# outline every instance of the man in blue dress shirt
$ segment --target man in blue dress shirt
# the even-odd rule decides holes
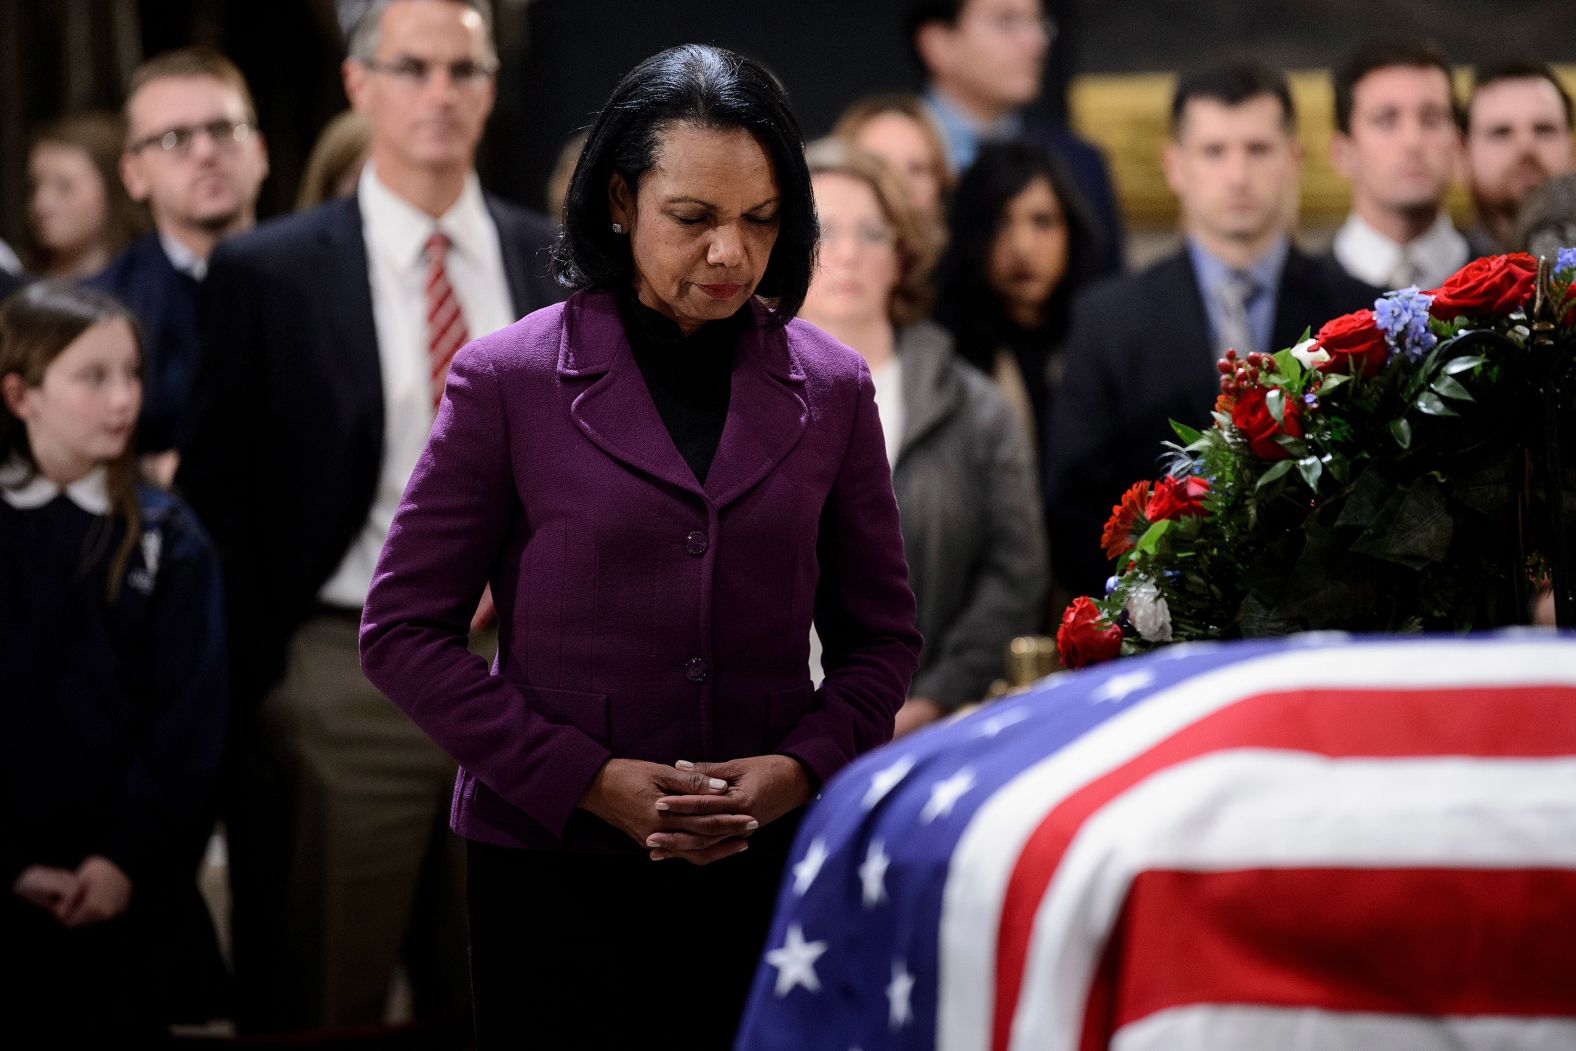
[[[166,485],[174,475],[177,447],[183,432],[197,350],[195,305],[197,287],[206,274],[208,257],[221,239],[255,226],[257,194],[269,170],[265,145],[257,129],[253,99],[239,70],[226,57],[206,47],[188,47],[156,56],[135,72],[124,109],[128,136],[121,164],[122,178],[132,199],[147,202],[155,227],[88,283],[116,295],[136,313],[144,334],[144,402],[136,433],[149,475]]]
[[[982,141],[1018,138],[1039,144],[1064,161],[1096,219],[1104,242],[1097,273],[1114,273],[1121,269],[1124,231],[1104,157],[1097,147],[1058,124],[1028,114],[1023,110],[1038,98],[1055,29],[1040,0],[919,0],[910,4],[907,21],[908,39],[928,81],[925,100],[947,140],[950,162],[956,172],[969,168]]]

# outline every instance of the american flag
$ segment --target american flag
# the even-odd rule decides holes
[[[737,1049],[1005,1051],[1397,1049],[1576,1049],[1576,635],[1510,632],[1466,638],[1356,638],[1322,633],[1281,640],[1182,646],[1047,680],[1035,689],[866,755],[830,783],[800,830],[736,1045]]]

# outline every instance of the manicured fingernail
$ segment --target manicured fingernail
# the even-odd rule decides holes
[[[675,765],[679,770],[694,770],[694,765],[692,762],[685,760],[680,760],[675,763]]]
[[[724,780],[716,778],[711,778],[709,781],[709,786],[713,789],[718,790],[722,790],[727,788],[728,783]]]
[[[751,819],[744,828],[747,830],[756,830],[759,826],[758,821]]]
[[[660,841],[656,835],[652,835],[646,840],[645,845],[649,848],[655,848],[660,845]]]
[[[671,855],[661,851],[653,851],[650,856],[652,861],[660,861],[668,859]]]
[[[741,843],[739,849],[734,854],[741,853],[749,849],[748,843]]]
[[[660,800],[655,803],[655,809],[659,811],[667,811],[670,809],[670,805],[666,801]]]

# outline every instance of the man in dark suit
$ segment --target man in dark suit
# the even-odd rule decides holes
[[[972,164],[981,142],[1018,137],[1038,144],[1063,160],[1095,218],[1102,238],[1097,274],[1120,272],[1125,233],[1104,156],[1098,148],[1062,125],[1021,112],[1040,95],[1045,65],[1055,30],[1040,0],[918,0],[910,4],[906,26],[910,45],[928,80],[925,100],[947,140],[950,162],[958,172]]]
[[[255,226],[255,205],[269,166],[261,133],[257,132],[254,102],[240,71],[226,57],[207,47],[189,47],[155,56],[134,73],[124,110],[128,136],[121,162],[122,178],[131,197],[147,204],[156,229],[133,244],[89,283],[118,297],[134,311],[142,327],[144,347],[144,399],[137,429],[138,446],[152,475],[168,484],[175,468],[175,450],[186,422],[192,379],[198,356],[195,306],[198,286],[205,275],[209,257],[221,239]]]
[[[1208,424],[1220,377],[1214,366],[1224,350],[1271,352],[1292,345],[1306,328],[1371,303],[1378,292],[1346,277],[1332,264],[1305,256],[1291,243],[1300,155],[1290,94],[1283,75],[1254,64],[1193,73],[1180,79],[1171,107],[1171,138],[1164,155],[1167,181],[1179,198],[1185,243],[1181,250],[1137,274],[1093,286],[1076,302],[1067,345],[1064,384],[1046,447],[1048,516],[1055,582],[1076,594],[1098,590],[1110,569],[1100,550],[1100,533],[1111,508],[1128,485],[1158,475],[1162,441],[1172,437],[1171,418],[1199,428]]]
[[[545,250],[556,231],[546,220],[481,193],[473,168],[475,151],[495,96],[496,60],[485,3],[397,0],[371,5],[351,35],[343,76],[350,100],[372,127],[371,153],[354,196],[272,222],[219,246],[198,303],[203,352],[193,433],[177,480],[212,532],[225,571],[235,687],[237,773],[230,831],[239,1021],[250,1032],[367,1025],[382,1022],[392,976],[403,961],[419,1019],[464,1018],[468,1005],[463,904],[463,849],[445,827],[455,764],[366,682],[359,671],[356,632],[375,562],[406,482],[423,448],[451,358],[458,347],[560,297],[546,275]]]

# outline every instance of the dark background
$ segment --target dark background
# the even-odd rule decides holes
[[[639,60],[675,42],[709,41],[747,53],[771,67],[788,87],[808,137],[823,134],[849,100],[871,91],[918,86],[918,75],[900,31],[904,0],[493,0],[502,59],[498,105],[478,163],[485,182],[503,195],[541,208],[543,186],[565,138],[587,123],[621,74]],[[334,0],[0,0],[0,236],[15,244],[24,218],[26,135],[39,123],[75,108],[118,108],[124,83],[144,56],[194,41],[215,45],[236,59],[253,88],[273,163],[260,208],[265,217],[288,208],[315,134],[345,103],[337,68],[342,53]],[[1052,0],[1059,31],[1042,111],[1061,113],[1066,79],[1074,73],[1168,71],[1249,53],[1286,68],[1324,68],[1367,36],[1400,33],[1432,34],[1456,61],[1471,64],[1514,53],[1554,62],[1576,60],[1573,0]]]

